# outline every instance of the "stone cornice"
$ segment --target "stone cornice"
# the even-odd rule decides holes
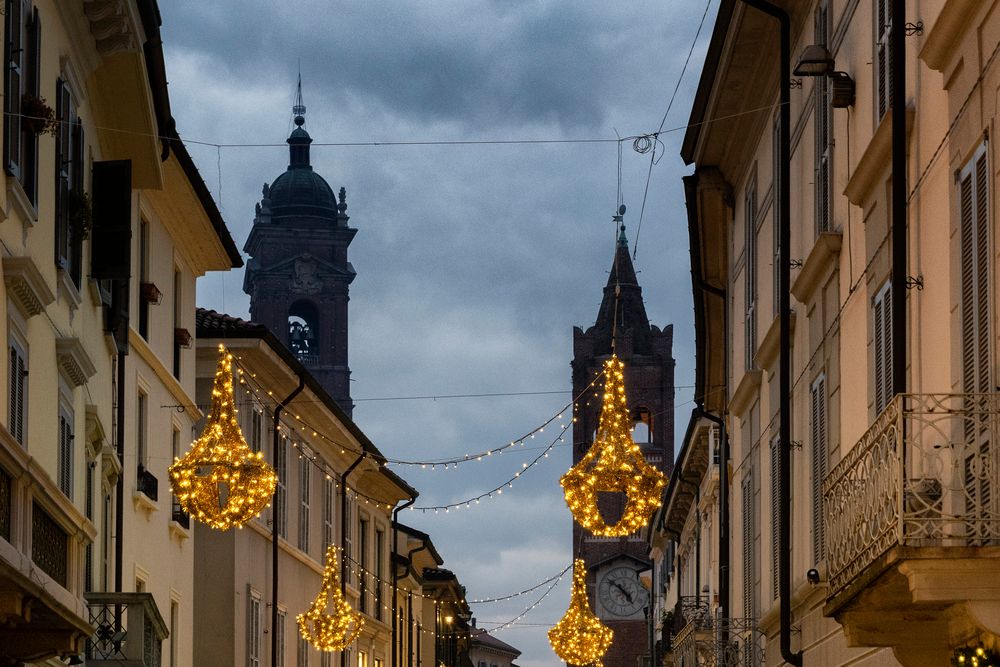
[[[881,173],[891,169],[891,148],[892,132],[891,113],[887,112],[883,117],[875,132],[860,158],[847,184],[844,193],[853,205],[862,206],[876,185],[876,179]],[[915,112],[911,106],[906,108],[906,136],[908,144],[911,134]]]
[[[19,309],[27,318],[39,314],[44,311],[45,307],[54,301],[55,297],[31,257],[5,257],[2,262],[5,282],[8,292]]]
[[[842,232],[821,232],[791,287],[791,293],[800,303],[807,304],[823,280],[836,265],[842,245]]]
[[[750,403],[750,401],[761,382],[762,372],[759,368],[754,368],[746,371],[734,391],[729,403],[728,409],[730,413],[742,417]]]
[[[64,337],[56,339],[56,355],[59,369],[75,388],[82,385],[96,373],[96,367],[79,339],[74,337]]]

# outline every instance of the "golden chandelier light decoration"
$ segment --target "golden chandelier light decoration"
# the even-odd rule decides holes
[[[666,483],[662,473],[648,464],[631,435],[631,418],[627,405],[624,384],[624,365],[615,354],[605,362],[603,371],[605,379],[602,409],[595,441],[579,462],[563,475],[560,481],[566,501],[577,523],[594,535],[603,536],[623,536],[631,534],[645,525],[661,503],[661,492]],[[617,492],[626,494],[625,508],[619,521],[609,527],[601,516],[598,506],[598,492]]]
[[[327,551],[321,590],[307,611],[297,616],[297,623],[302,637],[319,650],[328,652],[343,650],[355,640],[364,625],[364,617],[354,610],[342,594],[340,582],[338,548],[331,544]]]
[[[586,588],[586,571],[583,559],[575,559],[573,567],[573,580],[570,604],[566,613],[556,625],[548,631],[550,643],[555,653],[568,664],[601,666],[600,661],[612,643],[614,632],[596,617],[590,608]]]
[[[172,490],[182,508],[197,520],[219,530],[239,527],[258,515],[268,504],[273,494],[277,478],[273,468],[264,460],[261,452],[253,453],[244,439],[237,420],[233,394],[232,355],[220,345],[220,357],[213,385],[211,407],[202,435],[192,443],[191,448],[168,469]]]

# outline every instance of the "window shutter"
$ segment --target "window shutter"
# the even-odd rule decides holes
[[[21,0],[6,0],[5,5],[5,55],[6,65],[5,69],[4,130],[4,163],[7,171],[17,179],[21,175],[21,98],[24,54],[23,45]]]
[[[812,445],[811,458],[812,488],[812,541],[813,561],[818,564],[825,558],[822,485],[827,473],[828,452],[826,396],[825,391],[825,376],[820,376],[813,384],[811,394],[811,441]]]
[[[24,418],[26,397],[25,388],[25,370],[26,366],[24,354],[17,346],[11,344],[9,370],[10,374],[9,385],[10,404],[9,421],[10,433],[18,443],[25,446],[24,435]]]
[[[892,384],[892,334],[891,285],[887,282],[876,295],[873,301],[873,359],[875,410],[876,414],[880,414],[893,397]]]
[[[59,78],[56,82],[56,118],[58,122],[56,133],[55,150],[55,210],[56,264],[61,268],[67,268],[70,264],[70,239],[68,206],[70,151],[70,138],[73,131],[69,121],[69,110],[71,106],[68,87]]]
[[[989,201],[988,174],[986,152],[977,159],[975,169],[976,212],[975,220],[976,268],[975,287],[976,313],[975,332],[976,340],[978,380],[975,385],[978,392],[987,393],[991,391],[990,372],[991,367],[989,353],[989,298],[988,294],[989,274],[989,249],[988,240],[989,218]]]
[[[754,562],[753,487],[753,480],[752,473],[748,472],[742,481],[742,513],[743,565],[743,608],[744,616],[751,618],[755,616],[753,589],[754,587]]]
[[[40,98],[41,38],[41,25],[37,8],[32,9],[31,4],[32,0],[23,0],[22,11],[24,16],[31,16],[31,20],[27,27],[25,49],[25,74],[23,82],[25,92]],[[39,150],[38,134],[25,130],[23,124],[21,137],[23,141],[21,183],[33,206],[37,207]]]
[[[93,226],[91,238],[91,277],[98,279],[111,279],[127,281],[131,273],[132,193],[131,182],[131,160],[94,162],[92,172],[92,204]]]
[[[780,519],[779,514],[780,510],[778,501],[780,476],[779,465],[779,439],[776,435],[770,442],[770,510],[771,532],[771,581],[773,598],[777,600],[779,587],[778,583],[779,533],[778,526]]]
[[[890,31],[890,17],[889,4],[892,0],[877,0],[876,19],[876,34],[878,38],[876,46],[876,53],[878,120],[882,118],[888,110],[891,93],[891,81],[889,77],[891,62],[889,39]]]
[[[62,413],[59,416],[59,445],[58,449],[59,463],[59,482],[60,490],[68,497],[72,499],[72,444],[73,438],[72,427],[70,419],[66,414]]]

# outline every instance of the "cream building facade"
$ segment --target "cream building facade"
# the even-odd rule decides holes
[[[8,0],[4,5],[5,77],[2,187],[0,191],[0,236],[3,280],[0,315],[7,350],[2,363],[7,388],[0,421],[0,662],[31,663],[86,659],[88,664],[193,664],[193,550],[189,531],[175,519],[164,484],[173,445],[188,438],[200,414],[194,407],[194,352],[187,347],[194,326],[195,279],[209,270],[226,270],[243,264],[218,211],[172,125],[159,34],[159,14],[154,0],[69,2]],[[178,412],[162,405],[188,406]]]
[[[695,172],[685,179],[691,241],[696,330],[698,412],[692,420],[661,515],[648,532],[652,552],[660,561],[658,635],[663,656],[674,664],[706,664],[779,664],[779,448],[791,448],[791,650],[806,665],[940,665],[975,647],[996,651],[1000,620],[1000,460],[997,385],[997,230],[994,203],[1000,3],[951,0],[905,3],[905,128],[895,134],[905,142],[905,252],[893,287],[891,4],[887,1],[815,0],[772,4],[789,15],[793,68],[811,44],[827,47],[829,76],[794,76],[790,93],[791,442],[780,443],[778,275],[779,108],[778,23],[748,2],[722,1],[681,153]],[[893,348],[905,349],[904,392],[892,383]],[[905,318],[893,321],[892,298],[905,300]],[[730,459],[718,459],[716,444],[726,443]]]
[[[210,397],[220,343],[232,352],[242,373],[234,382],[241,426],[250,448],[262,452],[275,469],[279,480],[273,505],[241,530],[217,531],[199,523],[195,527],[195,612],[198,619],[212,619],[195,627],[195,655],[206,664],[290,667],[388,667],[393,653],[393,510],[418,494],[385,466],[385,458],[289,350],[263,326],[207,310],[198,309],[198,398],[204,405]],[[342,548],[342,569],[346,598],[366,619],[361,635],[347,650],[320,653],[301,637],[295,620],[319,593],[325,555],[330,543]],[[277,588],[274,584],[273,530],[278,534]],[[274,411],[286,399],[275,442]],[[399,644],[406,652],[413,642]]]

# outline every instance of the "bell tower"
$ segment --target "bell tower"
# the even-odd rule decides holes
[[[591,386],[595,378],[602,373],[603,363],[614,352],[625,364],[625,390],[634,427],[632,435],[648,463],[669,477],[674,459],[674,359],[672,355],[672,324],[660,328],[649,323],[636,273],[629,252],[625,226],[621,224],[613,262],[595,324],[586,330],[573,327],[574,357],[571,363],[573,391],[578,406],[573,431],[573,464],[577,463],[593,443],[600,415],[602,380]],[[647,655],[645,607],[650,604],[648,594],[638,581],[638,573],[649,567],[645,544],[639,531],[629,536],[614,538],[593,536],[574,522],[573,529],[573,547],[586,564],[592,609],[615,633],[614,643],[602,660],[605,667],[635,667],[639,657]],[[616,523],[624,508],[624,494],[599,494],[598,507],[607,524]],[[621,223],[624,208],[614,219]]]
[[[348,258],[348,247],[358,230],[348,226],[346,190],[341,186],[338,196],[310,164],[311,137],[304,128],[306,108],[302,100],[300,76],[296,103],[293,107],[295,127],[288,138],[289,162],[287,169],[270,184],[264,184],[260,202],[256,204],[253,225],[243,250],[251,256],[246,266],[243,290],[250,296],[250,318],[265,326],[278,337],[323,386],[350,417],[353,407],[350,391],[350,370],[348,364],[348,313],[349,287],[356,274]]]

